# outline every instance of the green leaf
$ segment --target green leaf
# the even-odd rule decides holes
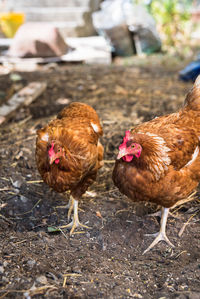
[[[56,227],[50,227],[52,226],[48,227],[48,231],[49,233],[60,232],[60,229]]]

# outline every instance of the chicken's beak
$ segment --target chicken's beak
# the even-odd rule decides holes
[[[118,160],[127,155],[126,149],[122,149],[124,150],[120,150],[118,154],[117,159]]]
[[[49,157],[49,164],[52,165],[54,163],[55,159],[54,157]]]

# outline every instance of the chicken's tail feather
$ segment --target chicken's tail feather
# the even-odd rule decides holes
[[[200,110],[200,74],[196,79],[193,86],[188,93],[186,97],[184,105],[186,109],[193,110]]]

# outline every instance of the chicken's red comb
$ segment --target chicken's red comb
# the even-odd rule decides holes
[[[127,141],[129,141],[131,136],[131,133],[128,129],[125,133],[125,137],[123,138],[123,142],[122,143],[119,147],[119,150],[123,149],[126,145]]]
[[[124,137],[123,141],[126,142],[130,139],[131,135],[131,133],[128,129],[125,133],[125,137]]]

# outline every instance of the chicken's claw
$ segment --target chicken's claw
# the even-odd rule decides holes
[[[143,252],[143,254],[147,253],[150,249],[152,249],[155,245],[161,241],[165,241],[166,243],[172,247],[176,247],[171,243],[166,235],[166,233],[164,233],[161,231],[158,233],[152,235],[157,235],[157,236],[147,249]]]
[[[73,219],[72,222],[69,223],[69,224],[62,226],[58,227],[61,229],[66,228],[71,228],[70,233],[70,237],[74,232],[74,230],[78,227],[85,227],[83,228],[92,229],[86,225],[83,224],[79,222],[79,219],[78,221]]]
[[[169,211],[169,209],[167,208],[162,208],[161,220],[161,224],[160,231],[157,233],[152,235],[155,236],[157,236],[156,237],[152,243],[150,245],[143,253],[144,254],[148,252],[151,249],[158,243],[163,240],[164,241],[172,247],[174,247],[175,246],[171,243],[166,235],[166,231],[165,233],[166,227],[167,219]]]
[[[71,228],[70,233],[70,235],[72,235],[75,229],[80,226],[81,227],[83,227],[89,229],[91,228],[89,227],[88,226],[81,223],[80,222],[78,216],[78,201],[71,197],[69,203],[70,207],[69,205],[68,217],[68,221],[71,215],[72,209],[74,209],[74,214],[72,222],[69,223],[69,224],[62,226],[58,227],[61,229],[66,228]]]

